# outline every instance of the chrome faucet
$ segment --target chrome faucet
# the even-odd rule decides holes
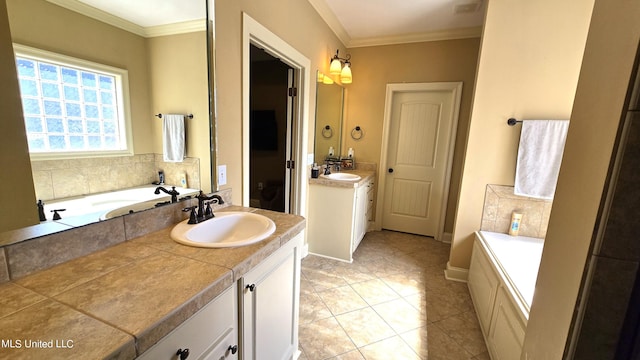
[[[160,186],[155,189],[154,194],[158,195],[160,192],[161,191],[167,194],[171,195],[171,203],[176,203],[177,201],[177,195],[181,195],[175,190],[175,186],[172,187],[172,190],[166,190],[164,187]]]

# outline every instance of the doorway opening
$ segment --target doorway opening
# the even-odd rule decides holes
[[[289,195],[289,199],[285,199],[285,206],[290,206],[285,212],[302,216],[306,216],[306,210],[308,159],[309,99],[310,87],[313,83],[310,70],[310,60],[286,42],[257,22],[247,14],[243,13],[242,102],[242,206],[250,206],[251,187],[250,182],[250,128],[250,101],[251,45],[255,46],[290,67],[288,81],[290,81],[287,96],[291,90],[292,96],[288,96],[288,108],[290,123],[287,137],[290,148],[286,151],[291,157],[284,162],[288,168],[289,175],[284,178],[289,181],[288,190],[284,191],[284,196]]]
[[[249,168],[250,206],[275,211],[288,213],[290,209],[292,144],[292,102],[293,92],[289,92],[293,82],[293,68],[251,43],[250,48],[250,77],[249,152]]]

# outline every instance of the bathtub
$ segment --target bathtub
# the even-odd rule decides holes
[[[126,214],[147,209],[152,208],[158,203],[166,202],[171,200],[171,196],[163,192],[156,195],[153,191],[159,186],[155,185],[147,185],[138,187],[102,193],[45,202],[44,210],[48,221],[53,221],[53,209],[66,209],[60,212],[61,220],[56,220],[59,222],[77,226]],[[178,199],[188,196],[193,196],[198,194],[199,190],[179,187],[175,187],[179,194]],[[164,185],[164,189],[171,190],[171,186]]]
[[[544,243],[544,239],[520,236],[510,236],[506,234],[484,231],[478,231],[475,235],[475,239],[468,277],[468,287],[491,358],[510,359],[520,358],[540,263]]]

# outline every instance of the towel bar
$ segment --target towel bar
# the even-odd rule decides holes
[[[193,119],[194,115],[192,114],[188,114],[184,115],[184,116],[190,119]],[[161,119],[163,117],[162,113],[158,113],[160,114],[153,115]]]
[[[510,118],[507,120],[507,124],[510,126],[513,126],[517,124],[518,123],[522,123],[522,120],[518,120],[514,118]]]

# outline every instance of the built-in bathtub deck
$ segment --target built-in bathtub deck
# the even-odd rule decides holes
[[[477,231],[477,237],[487,253],[497,270],[502,274],[505,281],[511,288],[512,295],[522,303],[524,313],[527,318],[529,313],[533,297],[544,243],[545,239],[521,236],[511,236],[507,234],[485,231]]]

